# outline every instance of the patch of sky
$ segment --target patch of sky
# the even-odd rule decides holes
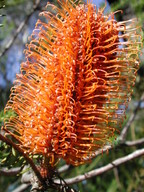
[[[15,79],[17,73],[19,73],[20,68],[20,64],[23,60],[24,62],[24,53],[23,55],[24,45],[22,45],[28,42],[28,37],[32,32],[35,26],[37,19],[36,15],[32,15],[29,21],[30,25],[25,29],[23,33],[19,34],[19,35],[17,39],[13,45],[8,51],[7,53],[6,68],[6,73],[5,78],[1,70],[0,68],[0,88],[6,88],[7,84],[7,82],[13,83],[13,82]],[[21,43],[22,40],[23,44]]]

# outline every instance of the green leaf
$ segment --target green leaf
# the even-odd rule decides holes
[[[16,152],[14,148],[12,146],[12,152],[13,156],[16,156]]]
[[[4,163],[7,159],[7,157],[6,157],[0,161],[2,162],[0,163]]]

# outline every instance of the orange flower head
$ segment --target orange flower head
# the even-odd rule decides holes
[[[35,28],[31,36],[31,40],[25,51],[26,61],[21,64],[21,72],[16,77],[14,86],[11,90],[10,99],[5,109],[14,111],[16,115],[5,121],[5,130],[9,131],[19,141],[21,146],[26,152],[34,154],[41,154],[49,159],[50,164],[54,164],[58,158],[63,158],[68,164],[78,165],[83,163],[88,159],[90,159],[95,151],[102,148],[109,140],[113,136],[115,131],[122,123],[135,80],[138,66],[138,59],[139,47],[141,43],[140,29],[136,25],[135,19],[119,22],[116,21],[114,17],[115,13],[111,13],[107,15],[104,14],[104,8],[98,8],[90,2],[86,4],[69,1],[61,0],[58,7],[48,3],[47,6],[52,11],[43,11],[40,15],[45,18],[45,22],[38,20]]]

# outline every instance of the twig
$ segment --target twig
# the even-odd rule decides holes
[[[14,190],[11,192],[23,192],[31,185],[29,184],[22,184]]]
[[[14,42],[17,37],[22,30],[29,20],[32,14],[38,9],[40,2],[40,0],[37,0],[34,6],[33,7],[33,8],[29,14],[28,14],[26,18],[19,26],[14,34],[14,36],[12,38],[7,44],[4,50],[0,53],[0,57],[1,57],[10,49]]]
[[[18,172],[19,174],[22,168],[20,167],[16,167],[18,168],[10,168],[12,169],[2,168],[0,171],[0,176],[14,176],[18,174]]]
[[[144,144],[144,138],[143,138],[141,139],[140,139],[132,141],[127,141],[123,144],[130,147],[133,146],[140,145]]]
[[[72,166],[68,165],[65,165],[63,166],[58,169],[58,173],[60,174],[68,170],[70,170],[68,169]]]
[[[83,175],[79,175],[75,177],[69,179],[65,179],[65,182],[69,185],[77,183],[87,179],[89,179],[96,176],[100,175],[116,167],[129,161],[133,159],[141,156],[144,155],[144,149],[140,149],[124,157],[120,158],[119,158],[108,164],[107,165],[97,169],[91,170],[93,171],[88,172]],[[60,184],[60,181],[59,180],[55,180],[56,185],[57,184]],[[63,184],[64,186],[64,183]]]
[[[134,111],[131,115],[127,123],[124,127],[119,138],[120,141],[123,142],[124,142],[125,139],[129,128],[132,123],[133,122],[135,118],[139,108],[141,104],[144,99],[144,93],[143,93],[139,101],[137,106]]]
[[[28,164],[30,164],[31,167],[38,179],[40,183],[44,186],[46,185],[46,184],[39,171],[31,158],[29,158],[29,156],[25,153],[24,152],[20,147],[9,139],[0,134],[0,140],[1,140],[11,146],[16,150],[24,157]]]

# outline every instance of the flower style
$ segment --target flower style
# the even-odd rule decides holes
[[[16,77],[14,86],[11,90],[10,99],[4,111],[12,110],[16,115],[5,121],[4,129],[10,132],[19,142],[21,147],[25,152],[35,154],[41,154],[49,159],[51,166],[56,162],[58,158],[63,158],[68,164],[78,165],[83,163],[90,159],[95,151],[102,148],[114,134],[117,128],[121,126],[132,91],[132,87],[134,84],[139,63],[138,60],[139,47],[141,43],[140,29],[136,25],[135,19],[119,22],[115,20],[113,12],[107,15],[104,14],[104,8],[97,9],[96,6],[91,3],[84,4],[76,2],[61,0],[58,7],[48,3],[47,6],[52,11],[43,11],[40,15],[45,18],[45,22],[38,20],[35,28],[31,36],[31,40],[25,51],[26,61],[21,64],[21,72]]]

